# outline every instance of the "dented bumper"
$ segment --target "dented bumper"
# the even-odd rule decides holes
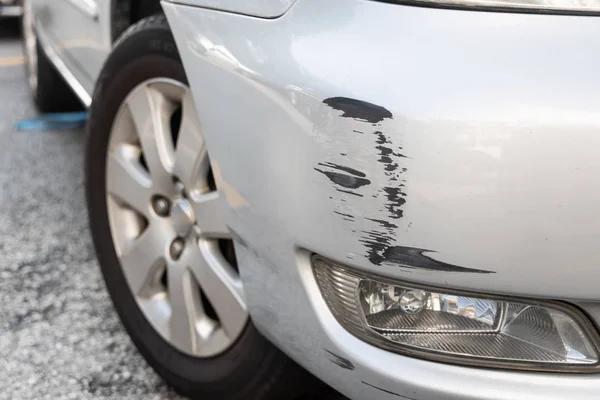
[[[345,332],[330,315],[315,284],[309,260],[314,252],[358,269],[404,280],[479,292],[567,300],[584,307],[590,315],[599,315],[596,265],[600,264],[598,209],[600,202],[600,156],[600,100],[598,18],[588,17],[512,14],[426,9],[359,0],[299,1],[281,18],[269,20],[163,3],[184,62],[219,183],[229,206],[229,223],[237,244],[246,295],[254,322],[273,342],[322,379],[353,398],[540,398],[563,397],[576,390],[580,398],[594,398],[600,387],[600,378],[495,371],[444,365],[396,355],[367,345]]]

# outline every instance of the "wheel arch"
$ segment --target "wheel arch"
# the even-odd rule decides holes
[[[117,40],[126,29],[138,21],[144,18],[163,11],[159,0],[111,0],[111,38],[113,43]]]

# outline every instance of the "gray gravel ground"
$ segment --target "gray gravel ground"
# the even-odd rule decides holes
[[[0,29],[0,385],[0,399],[100,399],[104,398],[145,399],[179,399],[153,372],[137,352],[120,324],[107,295],[98,268],[87,227],[82,173],[83,129],[56,131],[14,131],[13,124],[19,120],[34,117],[36,113],[26,86],[23,66],[14,58],[21,55],[21,43],[13,30]],[[2,66],[9,62],[18,65]]]

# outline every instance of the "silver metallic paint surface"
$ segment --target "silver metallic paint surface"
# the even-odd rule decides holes
[[[174,3],[201,7],[206,8],[231,12],[235,13],[255,16],[263,18],[274,18],[282,15],[293,5],[296,0],[256,0],[250,1],[228,0],[166,0]]]
[[[168,10],[188,10],[170,16],[188,72],[194,85],[200,116],[211,137],[224,178],[243,196],[250,207],[238,212],[286,228],[287,238],[302,246],[353,265],[407,279],[494,292],[587,299],[599,298],[590,268],[600,262],[600,252],[596,245],[600,230],[593,213],[600,198],[600,182],[593,178],[600,167],[597,151],[600,101],[594,79],[600,59],[594,50],[597,20],[591,17],[538,16],[425,9],[359,1],[334,5],[317,20],[312,17],[319,5],[306,0],[280,19],[269,21],[190,8],[175,8],[164,3]],[[354,231],[370,230],[376,224],[361,217],[390,220],[379,199],[369,197],[386,184],[372,134],[353,134],[352,129],[362,129],[366,123],[353,121],[320,102],[331,96],[347,96],[383,106],[395,115],[377,127],[404,150],[406,204],[396,232],[396,244],[434,250],[436,260],[496,273],[483,275],[445,274],[370,265]],[[372,184],[357,191],[365,196],[341,198],[327,178],[312,169],[324,161],[344,165],[366,173]],[[356,216],[352,224],[333,214],[336,210]],[[269,177],[257,181],[247,177],[269,172]],[[224,159],[224,147],[231,148],[235,155]],[[551,29],[560,23],[563,29]]]
[[[80,86],[91,96],[101,68],[112,47],[111,26],[111,0],[27,0],[32,2],[35,14],[36,28],[39,34],[57,55],[58,59],[63,63]]]
[[[411,398],[560,398],[575,395],[579,398],[595,398],[600,386],[599,377],[520,373],[450,366],[403,357],[369,346],[347,333],[333,320],[318,291],[304,248],[359,268],[410,281],[506,294],[587,300],[586,307],[600,300],[597,291],[600,227],[596,221],[595,205],[600,201],[598,130],[598,20],[593,18],[489,13],[415,8],[358,0],[333,0],[324,7],[317,0],[300,0],[281,19],[265,20],[163,3],[190,78],[200,119],[229,208],[229,223],[239,240],[237,248],[249,307],[254,322],[270,339],[319,377],[352,398],[398,398],[371,385]],[[495,273],[444,272],[370,263],[360,232],[380,228],[374,219],[396,224],[391,244],[432,250],[428,255],[438,261]],[[405,200],[401,219],[391,219],[380,191],[391,182],[380,162],[374,129],[382,131],[395,148],[401,147]],[[339,95],[383,106],[394,115],[375,127],[347,118],[321,102]],[[339,192],[327,177],[313,169],[320,163],[332,163],[363,172],[372,183],[354,190],[364,197]],[[354,363],[354,371],[337,367],[330,360],[327,350]],[[354,216],[347,221],[335,211]]]

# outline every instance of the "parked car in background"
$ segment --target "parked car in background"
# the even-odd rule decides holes
[[[23,13],[22,0],[0,0],[0,17],[20,17]]]
[[[23,22],[29,86],[41,112],[88,107],[86,189],[91,231],[107,288],[125,328],[150,365],[181,393],[201,399],[285,399],[311,392],[318,384],[299,365],[352,399],[444,399],[597,398],[600,391],[600,293],[597,289],[600,239],[598,171],[600,90],[598,45],[600,2],[469,0],[460,1],[274,0],[239,2],[227,0],[68,0],[26,0]]]

